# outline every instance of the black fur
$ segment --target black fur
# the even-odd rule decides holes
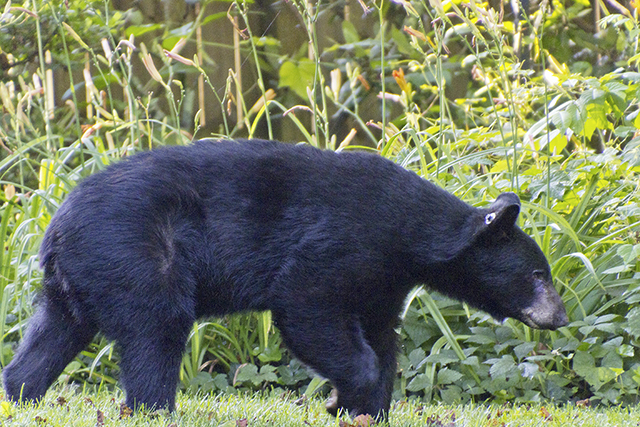
[[[67,364],[100,331],[116,342],[121,352],[121,380],[126,390],[129,407],[173,407],[182,353],[193,322],[199,318],[249,310],[270,310],[288,348],[302,361],[330,380],[338,392],[337,402],[328,409],[335,414],[341,407],[355,414],[387,415],[396,369],[396,326],[404,299],[412,287],[421,283],[487,311],[497,318],[515,317],[534,327],[555,328],[567,323],[564,307],[552,284],[548,263],[534,241],[515,225],[521,203],[515,194],[503,194],[487,209],[474,208],[403,168],[374,154],[337,153],[267,141],[203,141],[184,147],[164,148],[134,156],[82,181],[62,205],[45,233],[40,253],[44,274],[42,299],[13,361],[4,370],[4,386],[9,399],[40,399]]]

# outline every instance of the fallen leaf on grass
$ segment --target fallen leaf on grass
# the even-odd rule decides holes
[[[425,425],[429,427],[456,427],[457,425],[455,421],[456,419],[455,412],[451,411],[441,417],[436,414],[430,415],[426,420]]]
[[[349,423],[344,421],[340,421],[339,424],[340,427],[369,427],[375,425],[376,423],[375,419],[371,415],[367,414],[362,414],[354,417],[353,423]]]
[[[98,410],[97,411],[97,419],[96,426],[99,427],[104,425],[104,414],[102,411]]]
[[[236,420],[236,426],[239,427],[247,427],[248,423],[248,421],[245,417],[245,419],[242,419]]]
[[[368,427],[373,425],[377,423],[376,422],[375,420],[371,415],[367,414],[362,414],[357,416],[354,420],[354,426],[359,427]]]
[[[120,406],[120,419],[122,419],[127,418],[131,416],[133,412],[131,408],[128,407],[125,403],[121,403]]]
[[[590,399],[586,399],[582,400],[578,400],[576,403],[576,406],[584,408],[585,407],[589,407],[591,406],[591,402]]]
[[[553,419],[552,415],[551,415],[545,407],[541,407],[540,411],[539,411],[541,416],[543,417],[544,421],[552,421]]]

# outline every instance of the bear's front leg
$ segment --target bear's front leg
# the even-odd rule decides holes
[[[386,417],[390,403],[388,356],[388,352],[382,352],[385,360],[381,360],[365,338],[363,329],[357,315],[340,312],[334,306],[321,309],[307,310],[306,306],[299,309],[288,309],[286,313],[274,313],[276,323],[281,331],[285,343],[295,356],[331,382],[337,391],[337,399],[335,405],[329,407],[328,411],[335,415],[342,409],[348,411],[351,416],[369,414],[375,417]]]
[[[382,401],[383,410],[377,416],[378,419],[387,420],[392,396],[394,381],[397,371],[397,342],[398,336],[394,329],[393,323],[384,328],[377,323],[368,325],[364,322],[365,338],[376,354],[380,373],[378,382],[372,393],[377,396],[372,400]],[[337,390],[334,389],[330,398],[327,402],[326,408],[328,412],[335,416],[344,406]]]

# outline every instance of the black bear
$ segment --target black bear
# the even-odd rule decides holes
[[[500,319],[511,316],[532,327],[555,329],[568,323],[564,306],[552,283],[549,265],[537,244],[516,225],[521,202],[513,192],[500,195],[488,208],[474,208],[409,171],[377,155],[353,152],[336,153],[302,145],[289,145],[271,141],[223,141],[203,140],[188,146],[163,148],[135,155],[83,180],[60,207],[45,233],[39,256],[44,273],[41,300],[27,328],[23,343],[3,373],[6,393],[10,399],[38,399],[99,330],[116,343],[121,353],[120,379],[126,391],[126,405],[173,409],[182,354],[193,322],[199,318],[252,310],[270,310],[286,345],[296,357],[332,382],[338,398],[328,409],[335,415],[341,408],[355,414],[387,415],[396,371],[396,328],[405,296],[419,283],[466,302]]]

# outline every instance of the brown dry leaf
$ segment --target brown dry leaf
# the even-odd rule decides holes
[[[353,426],[356,427],[369,427],[375,425],[376,423],[375,419],[370,415],[368,414],[362,414],[357,416],[356,416],[353,421]]]
[[[442,418],[436,414],[430,415],[426,420],[425,425],[431,427],[456,427],[457,425],[455,421],[456,419],[455,412],[449,410]]]
[[[508,414],[509,409],[498,409],[496,413],[493,417],[491,415],[487,415],[488,424],[486,425],[489,427],[505,427],[506,424],[502,421],[500,420],[507,412]]]
[[[133,412],[131,408],[128,407],[125,403],[121,403],[120,406],[120,419],[122,419],[127,418],[131,416]]]
[[[438,415],[429,415],[426,420],[425,425],[429,427],[442,427],[442,423],[440,420]]]
[[[362,414],[355,417],[352,423],[340,420],[339,423],[339,427],[369,427],[375,425],[376,423],[375,419],[371,415],[367,414]]]
[[[552,415],[551,415],[545,407],[541,407],[540,411],[540,415],[544,418],[544,421],[552,421],[553,419]]]
[[[239,427],[247,427],[248,423],[248,420],[245,418],[243,419],[236,420],[236,426]]]
[[[103,426],[104,424],[104,414],[102,411],[98,410],[97,411],[97,417],[96,426],[99,427]]]
[[[424,413],[424,409],[425,409],[424,405],[420,405],[415,408],[414,413],[418,415],[422,415]]]
[[[578,400],[576,403],[576,406],[579,407],[585,408],[586,407],[590,407],[591,405],[590,399],[586,399],[582,400]]]

